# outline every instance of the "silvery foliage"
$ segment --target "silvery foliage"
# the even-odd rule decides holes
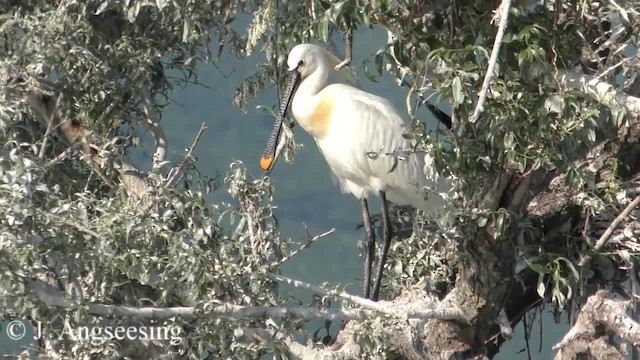
[[[234,341],[234,331],[244,326],[263,326],[264,319],[233,320],[208,315],[204,309],[209,303],[266,306],[279,304],[274,285],[263,276],[265,268],[279,260],[286,249],[277,231],[271,212],[271,186],[267,179],[248,178],[242,164],[234,164],[223,182],[234,200],[230,203],[212,204],[206,195],[222,180],[201,177],[192,158],[188,158],[176,186],[165,187],[169,165],[138,175],[148,184],[148,194],[141,196],[118,181],[131,146],[137,141],[132,131],[145,114],[138,89],[146,87],[158,101],[169,95],[172,84],[164,75],[169,70],[179,71],[190,81],[198,81],[193,70],[198,63],[208,62],[220,54],[211,54],[209,46],[212,34],[233,53],[245,47],[243,40],[228,24],[245,7],[245,2],[203,1],[186,3],[101,1],[89,2],[33,2],[4,3],[0,20],[0,145],[0,304],[2,319],[29,318],[42,322],[45,336],[40,347],[41,354],[66,358],[125,356],[199,358],[205,353],[217,358],[257,358],[270,344]],[[117,326],[176,326],[182,329],[180,344],[171,345],[165,341],[133,341],[79,342],[60,335],[66,327]],[[96,155],[66,141],[56,125],[48,128],[47,121],[28,102],[29,95],[42,101],[44,95],[55,99],[61,94],[56,121],[75,119],[89,133]],[[102,304],[135,307],[195,306],[195,319],[156,319],[92,314],[86,304]],[[252,228],[236,226],[241,218],[252,218]],[[260,238],[247,236],[259,230]]]

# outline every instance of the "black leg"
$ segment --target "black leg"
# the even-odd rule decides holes
[[[382,204],[382,212],[383,240],[384,240],[382,252],[378,265],[378,271],[377,276],[375,280],[373,294],[371,298],[374,301],[378,301],[383,271],[391,241],[392,235],[391,226],[387,204],[386,195],[384,191],[380,191],[380,196]]]
[[[365,252],[364,275],[364,289],[363,296],[368,299],[370,296],[372,263],[373,261],[375,245],[375,241],[373,229],[370,218],[367,199],[363,197],[361,200],[363,225],[365,232]]]

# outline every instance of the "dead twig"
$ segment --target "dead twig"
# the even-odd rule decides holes
[[[55,117],[61,101],[62,97],[62,93],[59,93],[56,99],[56,102],[53,110],[47,120],[47,128],[45,132],[39,154],[39,159],[44,159],[45,151],[48,139],[54,129],[53,125]]]
[[[270,270],[275,268],[288,261],[297,255],[304,250],[308,248],[317,241],[335,232],[335,228],[333,228],[321,234],[315,236],[309,239],[307,243],[303,245],[299,248],[288,255],[277,261],[271,264],[266,267]]]
[[[474,111],[469,120],[470,123],[475,123],[478,119],[480,115],[484,110],[484,104],[486,100],[491,82],[497,62],[502,40],[505,32],[510,8],[511,4],[511,0],[503,0],[499,8],[500,12],[499,17],[500,20],[498,29],[489,61],[487,70],[481,90],[479,94],[479,98]]]
[[[168,179],[164,187],[170,187],[178,177],[184,170],[188,159],[192,156],[193,152],[197,145],[203,133],[207,128],[206,124],[203,122],[200,127],[198,132],[190,148],[189,148],[185,157],[180,163],[179,165],[171,170],[168,176]]]
[[[61,153],[49,161],[45,166],[45,168],[50,168],[62,161],[68,156],[76,150],[80,149],[82,147],[83,143],[81,142],[77,142],[72,145],[68,147]]]
[[[596,251],[600,250],[607,242],[615,230],[638,205],[640,205],[640,194],[616,217],[605,231],[598,240],[595,245],[593,250]],[[590,255],[585,255],[579,263],[579,266],[583,266],[587,264],[590,259]]]
[[[353,32],[351,28],[349,28],[346,32],[344,36],[345,44],[345,58],[342,62],[335,66],[335,70],[338,71],[347,66],[351,63],[352,59],[353,34]]]

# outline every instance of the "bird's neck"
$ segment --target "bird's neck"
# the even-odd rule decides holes
[[[310,97],[314,96],[323,89],[326,85],[329,75],[330,70],[329,65],[326,61],[322,61],[318,67],[310,74],[303,79],[300,84],[295,94],[299,94],[305,97]]]
[[[292,102],[291,109],[293,115],[296,121],[300,124],[302,128],[309,132],[312,136],[317,137],[313,128],[312,123],[317,116],[317,108],[322,101],[318,94],[326,85],[329,74],[330,68],[328,64],[320,64],[317,69],[302,80],[296,92]]]

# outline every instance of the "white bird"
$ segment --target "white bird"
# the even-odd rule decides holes
[[[397,150],[411,150],[410,142],[401,136],[408,130],[403,118],[389,100],[369,93],[349,85],[339,83],[327,85],[328,78],[339,59],[323,48],[312,44],[301,44],[294,47],[288,55],[287,66],[293,76],[280,108],[280,113],[260,163],[262,169],[269,172],[277,158],[275,149],[282,122],[289,105],[296,122],[314,138],[342,191],[352,194],[361,201],[363,222],[365,230],[367,252],[365,262],[364,297],[378,300],[382,272],[392,236],[386,199],[398,205],[410,205],[421,210],[432,211],[443,206],[444,200],[436,193],[426,196],[425,187],[442,190],[444,184],[442,180],[436,182],[430,154],[403,154],[399,159]],[[371,270],[375,241],[366,198],[371,194],[381,197],[384,242],[372,296],[370,296]]]

